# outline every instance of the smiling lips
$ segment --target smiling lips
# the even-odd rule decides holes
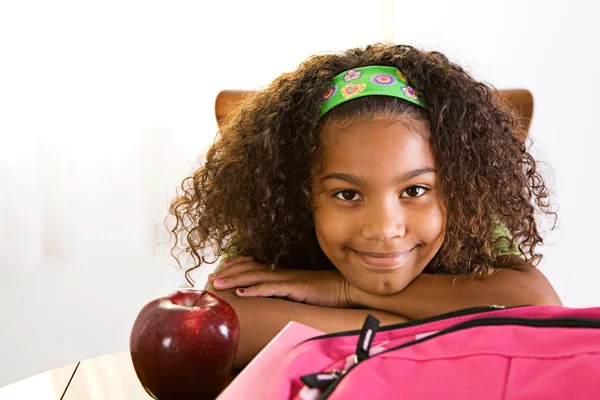
[[[352,250],[360,260],[364,263],[370,266],[375,267],[393,267],[403,263],[410,255],[413,249],[400,252],[388,253],[381,253],[361,252],[356,250]]]

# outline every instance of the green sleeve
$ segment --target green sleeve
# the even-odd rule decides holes
[[[232,244],[233,240],[233,236],[229,241],[226,249],[222,256],[221,255],[220,263],[230,258],[231,258],[235,257],[238,251],[238,248],[234,245]]]
[[[495,241],[499,238],[503,238],[497,242],[498,249],[499,251],[499,255],[514,255],[521,256],[521,253],[518,248],[516,243],[511,249],[510,246],[510,240],[513,236],[506,226],[499,221],[495,220],[493,224],[492,229],[492,240]]]

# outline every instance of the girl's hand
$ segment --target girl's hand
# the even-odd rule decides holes
[[[236,295],[240,297],[281,297],[292,301],[326,307],[345,308],[353,308],[353,304],[350,298],[351,285],[338,270],[313,271],[309,270],[291,270],[280,268],[276,268],[272,270],[270,266],[256,262],[252,257],[240,256],[224,261],[221,265],[222,269],[208,277],[210,283],[218,290],[237,288]]]

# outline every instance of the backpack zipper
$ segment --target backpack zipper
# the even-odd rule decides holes
[[[390,330],[394,330],[400,328],[406,328],[413,327],[441,320],[446,319],[474,314],[497,311],[507,309],[526,307],[527,306],[520,306],[508,307],[496,305],[492,305],[490,306],[481,306],[458,310],[416,321],[412,321],[391,325],[387,325],[378,330],[378,332],[382,332]],[[336,337],[351,336],[361,333],[362,329],[347,331],[322,335],[307,339],[296,345],[297,346],[310,341]]]
[[[529,319],[509,317],[491,317],[472,320],[464,322],[422,338],[387,349],[371,357],[366,358],[362,362],[380,355],[403,348],[418,344],[437,337],[473,327],[486,326],[517,325],[543,328],[548,327],[592,328],[600,328],[600,320],[581,318],[564,318],[542,319]],[[348,368],[337,375],[335,379],[331,380],[323,393],[319,396],[318,400],[324,400],[328,398],[343,379],[354,368],[361,362],[355,356],[355,363]],[[369,315],[368,317],[375,318]]]
[[[343,377],[353,366],[369,357],[369,353],[375,336],[379,329],[379,320],[371,315],[368,315],[360,332],[356,349],[351,365],[343,370],[334,369],[331,373],[325,373],[323,372],[301,376],[302,382],[307,386],[312,389],[316,388],[321,389],[329,387],[331,383],[337,381]]]
[[[379,320],[372,316],[368,315],[362,328],[358,330],[347,331],[323,335],[307,339],[293,347],[296,347],[310,341],[336,337],[352,336],[359,333],[359,344],[363,341],[360,339],[366,337],[368,329],[373,329],[371,336],[371,342],[368,344],[367,351],[368,352],[374,339],[375,333],[402,328],[406,328],[413,327],[437,321],[456,317],[495,311],[506,308],[507,307],[496,305],[482,306],[458,310],[420,320],[391,325],[379,329]],[[330,372],[321,372],[304,375],[300,378],[303,383],[311,389],[315,388],[322,389],[328,387],[331,383],[336,381],[344,375],[355,365],[359,362],[369,357],[368,353],[359,360],[358,355],[360,351],[360,346],[358,346],[352,360],[352,364],[346,366],[343,370],[335,369]],[[525,306],[517,306],[509,308],[517,308]],[[373,324],[376,320],[376,326]]]

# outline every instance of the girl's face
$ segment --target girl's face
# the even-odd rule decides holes
[[[429,134],[427,123],[422,121],[374,118],[365,122],[326,127],[321,134],[323,146],[323,171],[315,169],[313,175],[313,209],[317,239],[324,253],[336,267],[353,285],[369,293],[384,295],[401,291],[424,269],[440,248],[444,237],[445,214],[436,184],[435,162],[427,138]]]

